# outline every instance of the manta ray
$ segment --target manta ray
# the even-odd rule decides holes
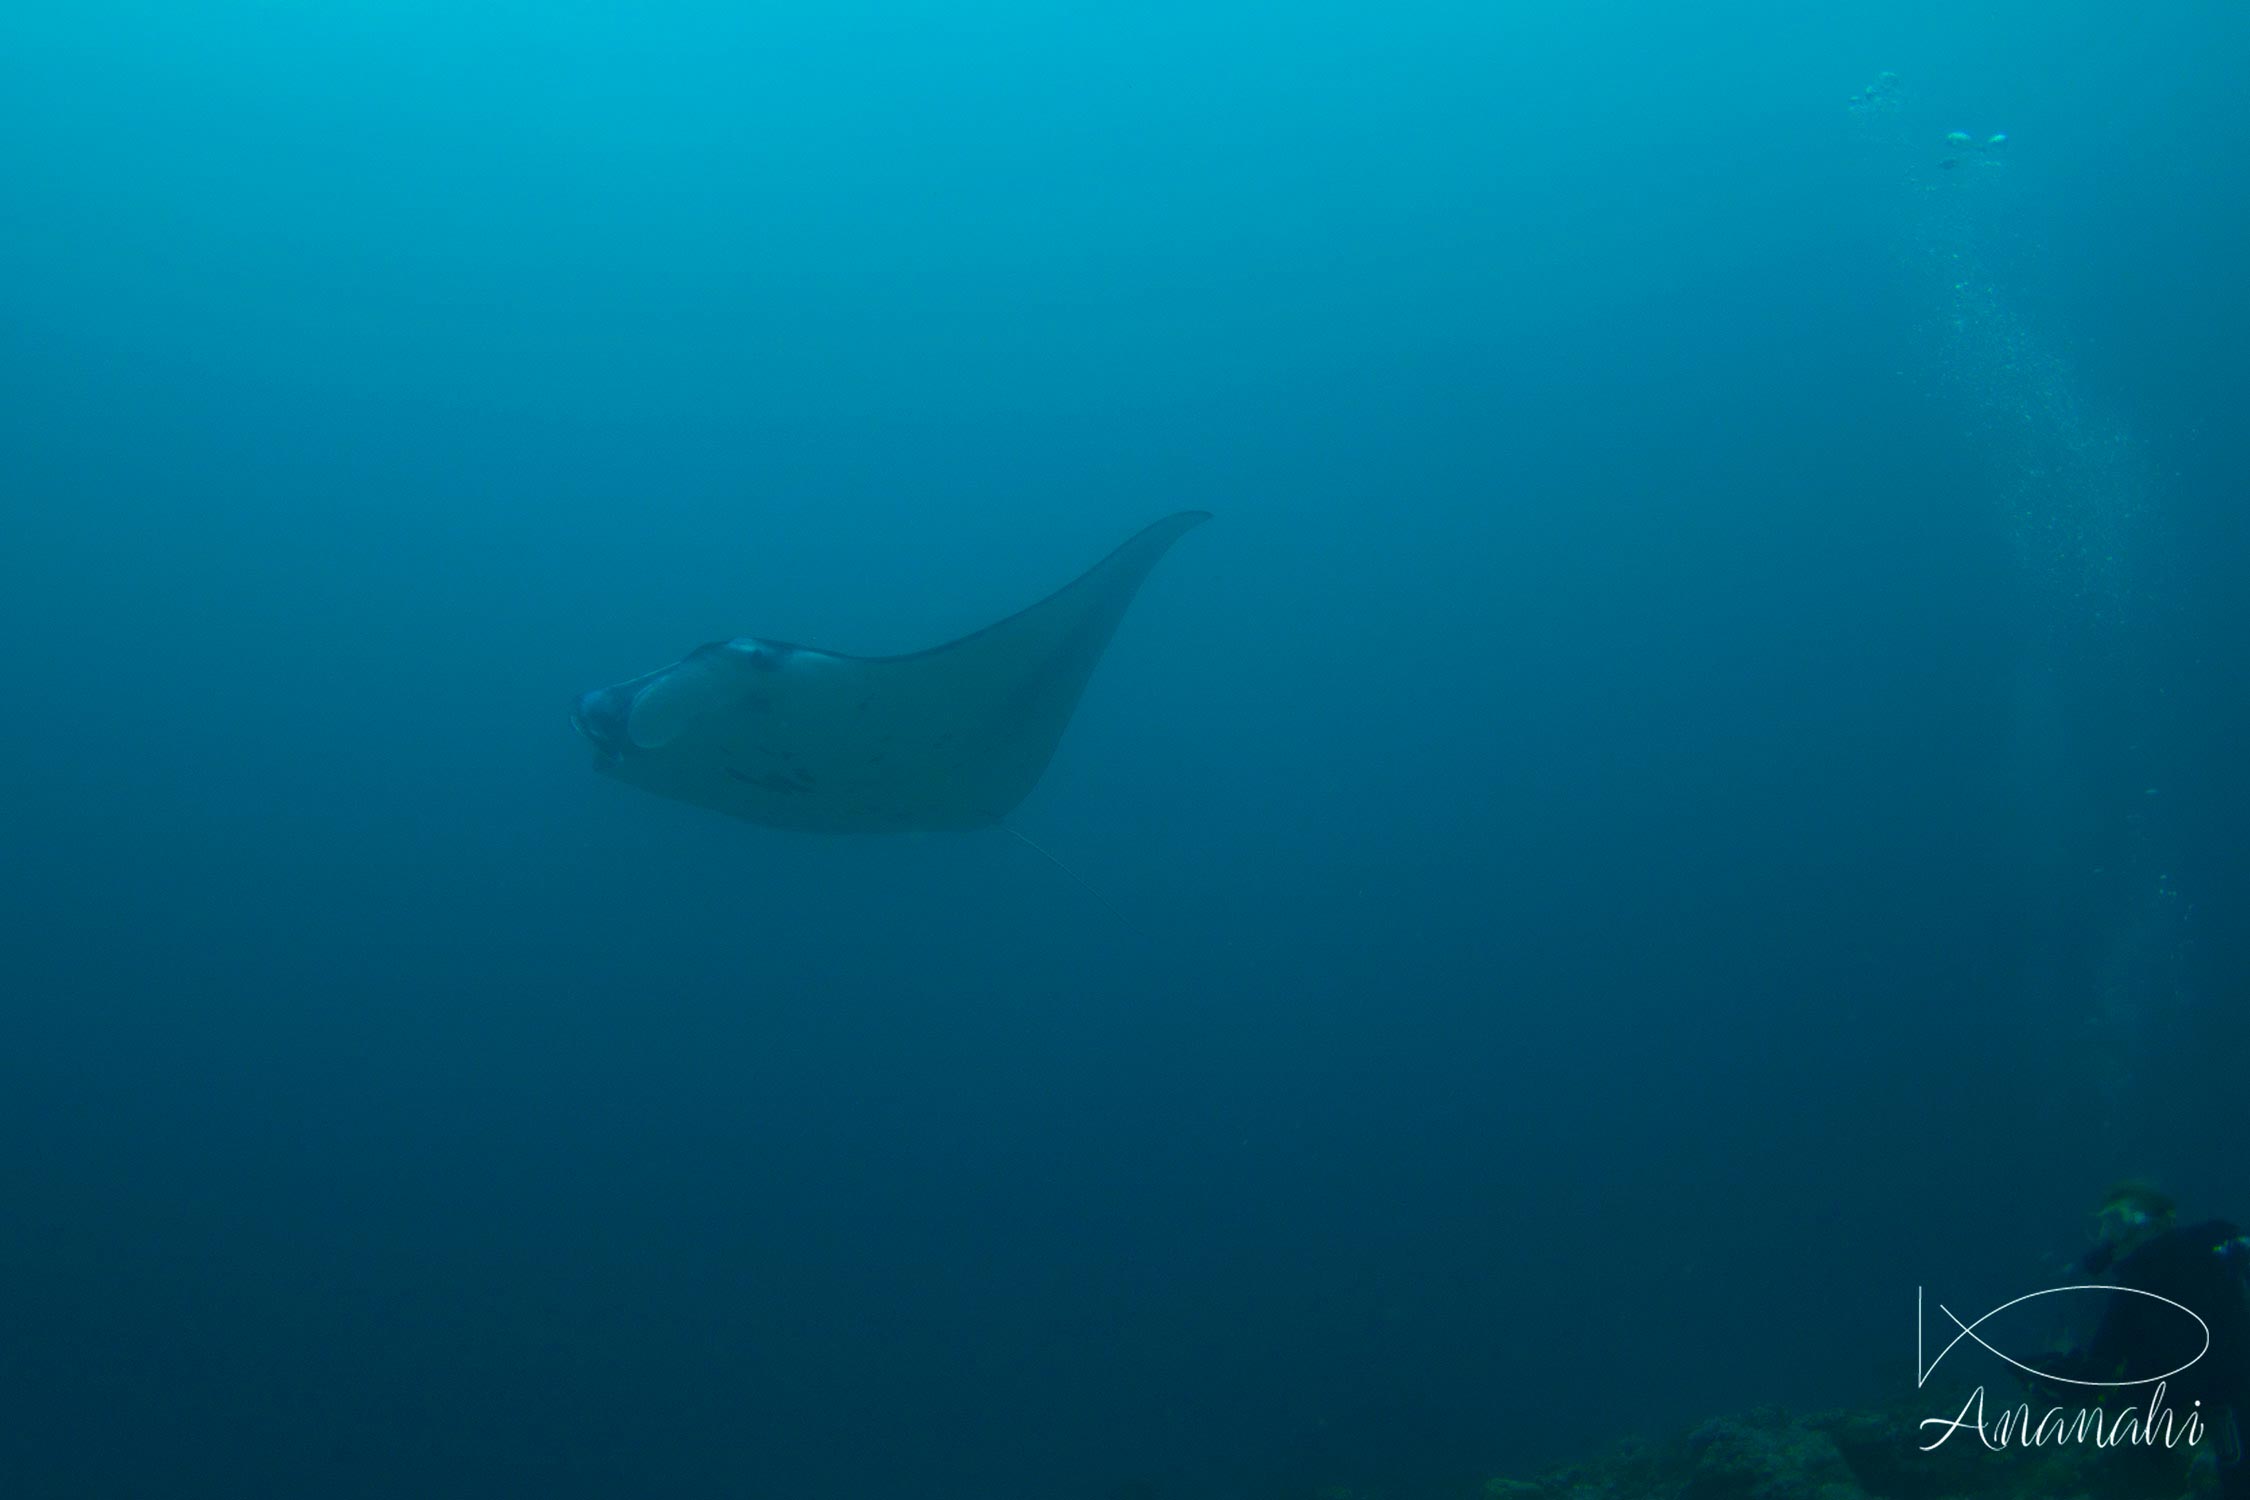
[[[1190,510],[1151,524],[1077,579],[1036,604],[950,643],[903,655],[865,658],[752,636],[708,643],[661,670],[580,696],[571,721],[592,748],[597,770],[657,795],[779,828],[828,832],[957,830],[998,826],[1038,782],[1121,618],[1150,570],[1178,538],[1210,517]]]

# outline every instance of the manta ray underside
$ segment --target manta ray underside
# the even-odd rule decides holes
[[[1174,514],[1148,527],[1070,584],[1031,607],[948,644],[897,657],[855,657],[751,636],[703,645],[670,667],[579,697],[572,723],[594,749],[597,769],[649,792],[768,825],[819,832],[972,829],[995,825],[1021,801],[1041,776],[1111,636],[1149,571],[1179,537],[1210,517],[1203,511]]]

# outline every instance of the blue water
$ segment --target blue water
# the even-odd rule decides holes
[[[0,747],[0,1492],[12,1496],[1302,1497],[1474,1495],[1483,1480],[1749,1404],[1875,1400],[1909,1381],[1914,1287],[2011,1295],[2079,1246],[2109,1177],[2156,1176],[2195,1214],[2250,1213],[2240,1134],[2249,964],[2242,393],[2250,334],[2250,23],[2237,5],[1510,6],[825,4],[134,5],[26,7],[0,58],[0,613],[11,728]],[[1045,595],[1149,520],[1184,507],[1217,512],[1151,576],[1018,826],[1083,876],[1091,896],[1002,833],[820,839],[735,823],[598,778],[567,720],[574,695],[742,633],[880,653],[936,644]]]

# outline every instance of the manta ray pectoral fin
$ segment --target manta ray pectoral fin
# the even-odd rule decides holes
[[[1074,581],[1030,607],[945,646],[876,662],[906,699],[921,699],[931,720],[952,720],[954,742],[970,751],[959,778],[959,796],[994,815],[1004,815],[1022,800],[1043,772],[1117,626],[1150,571],[1180,537],[1210,518],[1206,511],[1176,513],[1149,526]]]

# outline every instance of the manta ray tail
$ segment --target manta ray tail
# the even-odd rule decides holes
[[[1019,843],[1042,858],[1077,886],[1083,893],[1109,913],[1122,927],[1137,931],[1120,910],[1090,883],[1049,851],[1008,822],[996,820],[998,825]]]

